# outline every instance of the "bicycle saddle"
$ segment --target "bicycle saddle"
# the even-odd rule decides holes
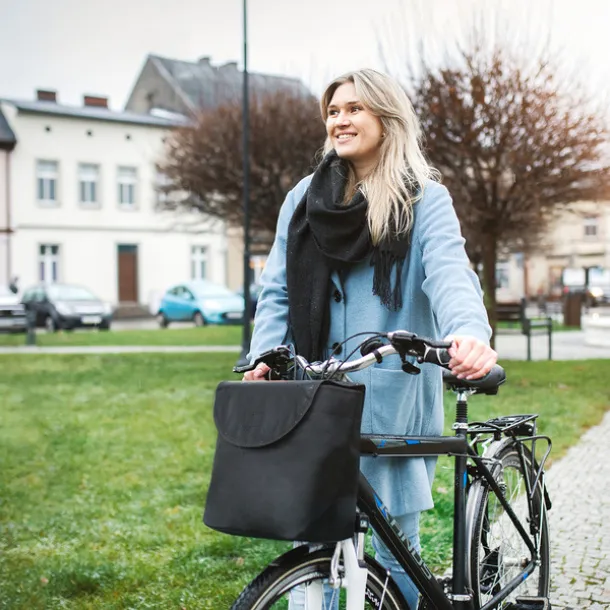
[[[495,365],[485,377],[473,380],[459,379],[448,371],[443,371],[443,380],[449,389],[455,391],[464,389],[475,390],[475,393],[480,393],[489,395],[493,395],[497,394],[499,386],[503,384],[506,380],[506,375],[504,370],[500,365]]]

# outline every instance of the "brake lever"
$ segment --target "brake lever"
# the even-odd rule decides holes
[[[287,346],[278,346],[259,355],[253,362],[246,365],[233,367],[233,372],[239,374],[254,370],[258,364],[262,362],[269,366],[272,371],[285,367],[292,359],[292,354],[291,349]],[[278,372],[277,377],[268,377],[269,373],[265,377],[275,379],[280,379],[281,377]]]

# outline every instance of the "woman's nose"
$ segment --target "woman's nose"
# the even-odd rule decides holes
[[[344,126],[349,124],[350,122],[348,115],[346,113],[340,112],[337,117],[337,124],[340,125]]]

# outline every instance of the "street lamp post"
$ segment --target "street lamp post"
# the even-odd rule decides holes
[[[243,230],[244,236],[243,281],[244,309],[242,343],[242,350],[238,364],[247,364],[246,356],[249,351],[251,334],[250,327],[251,298],[250,291],[250,227],[249,192],[249,96],[247,54],[247,0],[243,0],[243,102],[242,117],[243,139],[243,205],[244,219]]]

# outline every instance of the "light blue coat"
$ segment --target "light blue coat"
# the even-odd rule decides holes
[[[356,265],[341,279],[337,273],[332,274],[331,319],[327,346],[329,355],[333,344],[361,331],[408,330],[427,337],[441,339],[450,334],[474,336],[487,343],[491,335],[478,278],[470,268],[458,222],[449,193],[445,187],[430,180],[425,187],[423,199],[414,206],[414,219],[410,252],[403,268],[403,308],[398,312],[388,310],[372,292],[373,270],[368,260]],[[441,369],[433,365],[424,364],[420,375],[414,376],[402,372],[400,358],[393,356],[372,367],[349,376],[367,387],[362,424],[362,433],[426,435],[442,434],[443,417]],[[311,180],[309,176],[299,182],[287,196],[279,215],[275,241],[261,277],[262,291],[259,298],[249,360],[266,350],[291,341],[288,325],[288,301],[286,285],[286,242],[289,223],[296,206],[301,200]],[[361,459],[362,470],[390,511],[395,516],[427,509],[433,506],[431,488],[436,459],[432,458],[411,458],[407,459],[366,457]],[[348,342],[344,356],[357,346],[359,339]]]

